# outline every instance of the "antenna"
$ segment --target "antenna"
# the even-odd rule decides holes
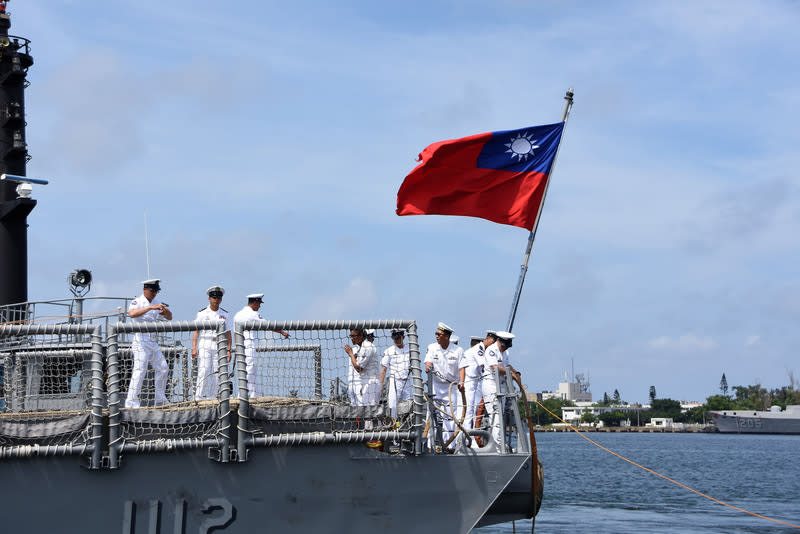
[[[150,268],[150,262],[149,241],[148,234],[147,215],[146,208],[144,211],[145,242],[146,253],[147,273],[147,277],[148,281],[151,277]]]

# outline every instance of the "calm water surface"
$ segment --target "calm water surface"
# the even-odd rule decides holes
[[[754,517],[710,501],[623,461],[572,433],[536,433],[538,449],[545,471],[545,487],[542,507],[536,519],[535,533],[577,532],[584,533],[741,533],[800,532],[800,530]],[[623,456],[710,496],[746,510],[800,525],[800,436],[738,435],[709,434],[591,433],[587,437]],[[477,534],[494,534],[515,532],[510,523],[473,530]],[[516,533],[530,533],[531,521],[517,521]]]

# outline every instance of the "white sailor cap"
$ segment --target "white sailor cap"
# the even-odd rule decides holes
[[[458,344],[459,338],[457,335],[452,335],[450,341],[455,344]]]
[[[496,338],[497,336],[497,331],[495,330],[487,330],[486,333],[487,336],[492,336]]]
[[[437,329],[449,334],[450,334],[454,332],[453,328],[442,322],[439,322],[437,328]]]
[[[251,294],[247,295],[247,298],[249,302],[255,301],[264,303],[263,302],[264,293],[258,293],[256,294]]]
[[[214,294],[218,294],[220,297],[224,295],[225,291],[223,290],[225,289],[218,285],[216,285],[208,288],[206,292],[209,297],[211,297],[213,293]]]
[[[375,335],[375,329],[366,329],[365,332],[366,335]]]
[[[484,341],[483,340],[486,338],[479,336],[471,336],[470,339],[471,343]]]
[[[392,337],[399,336],[404,336],[405,333],[403,329],[392,329],[391,331],[391,335]]]
[[[148,280],[142,281],[142,285],[146,288],[157,291],[160,291],[160,279],[150,279]]]
[[[509,332],[503,331],[500,331],[496,332],[496,337],[501,340],[506,341],[510,341],[514,339],[515,335]]]

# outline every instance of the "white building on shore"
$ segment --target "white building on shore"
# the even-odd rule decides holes
[[[626,414],[633,425],[638,426],[638,412],[645,410],[650,409],[650,405],[621,405],[599,406],[594,405],[590,402],[575,402],[576,406],[566,407],[562,407],[562,419],[570,424],[579,423],[583,414],[587,412],[591,413],[595,418],[602,414],[618,411]]]
[[[649,404],[618,405],[598,406],[594,405],[590,402],[575,402],[575,406],[567,407],[562,407],[562,419],[569,423],[579,423],[583,414],[587,411],[596,417],[602,414],[618,411],[627,415],[631,425],[635,426],[639,426],[638,413],[652,408]],[[655,418],[645,426],[652,426],[668,428],[678,428],[683,426],[680,423],[676,423],[670,418]],[[702,405],[703,404],[695,401],[681,401],[681,412],[684,413],[691,409]]]
[[[565,400],[577,403],[582,402],[587,402],[591,405],[592,399],[592,395],[589,389],[590,385],[588,379],[584,378],[583,374],[575,375],[574,379],[570,381],[565,371],[564,380],[559,383],[557,391],[546,391],[542,392],[542,400],[555,399]]]

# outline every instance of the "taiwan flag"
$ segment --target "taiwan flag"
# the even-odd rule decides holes
[[[541,205],[548,178],[561,138],[564,126],[562,122],[553,124],[506,131],[490,132],[457,139],[438,142],[426,147],[417,159],[421,162],[405,179],[398,192],[396,213],[400,216],[430,214],[471,216],[532,230]]]

